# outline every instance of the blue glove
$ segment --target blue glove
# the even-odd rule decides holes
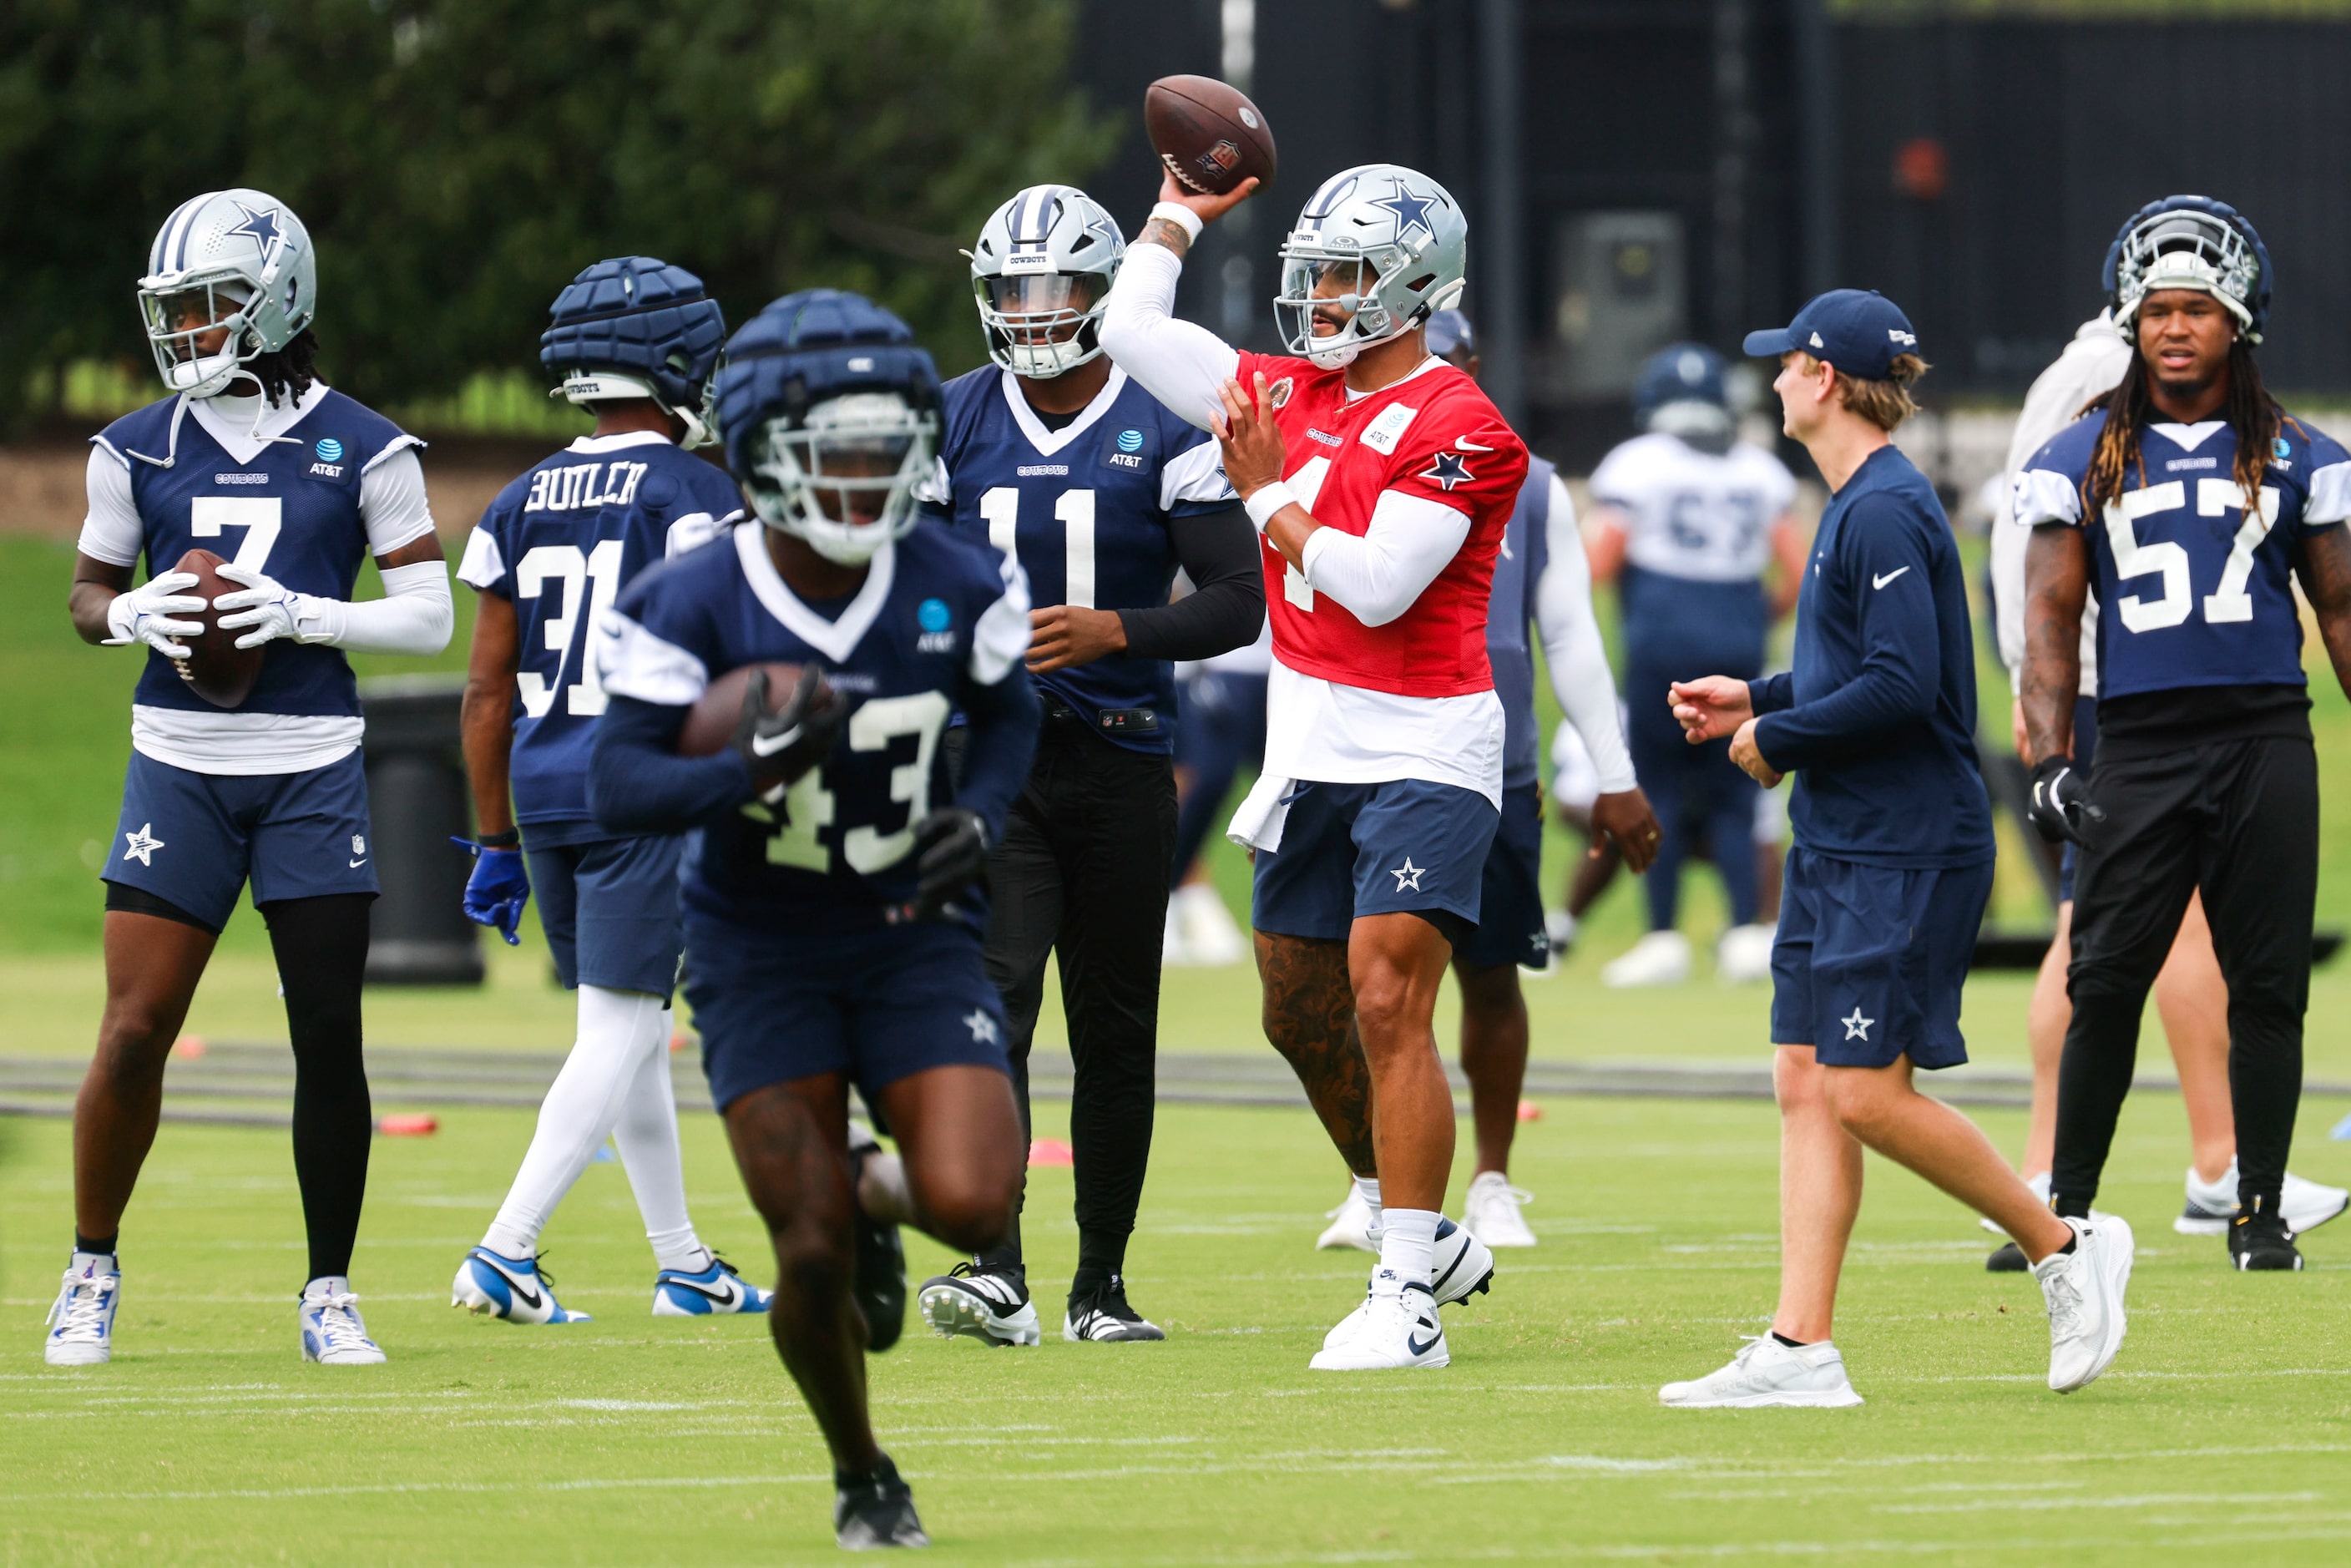
[[[518,927],[529,897],[530,888],[523,853],[519,849],[488,848],[459,837],[451,841],[477,858],[463,895],[463,912],[476,924],[496,927],[509,946],[519,946]]]

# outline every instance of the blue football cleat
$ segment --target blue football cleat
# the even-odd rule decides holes
[[[562,1324],[591,1321],[589,1314],[567,1311],[557,1302],[552,1292],[553,1282],[536,1259],[511,1259],[477,1245],[468,1252],[453,1282],[452,1305],[513,1322],[530,1324]]]
[[[656,1277],[652,1311],[657,1317],[768,1312],[773,1293],[744,1281],[726,1262],[715,1257],[707,1269],[698,1272],[663,1269]]]

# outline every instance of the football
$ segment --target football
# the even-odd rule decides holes
[[[1144,119],[1147,136],[1167,170],[1186,188],[1204,194],[1222,195],[1254,175],[1263,187],[1272,183],[1276,171],[1276,146],[1266,119],[1248,97],[1223,81],[1197,75],[1176,75],[1157,79],[1145,90]]]
[[[755,669],[768,672],[768,713],[777,712],[789,698],[801,678],[802,665],[773,662],[733,668],[713,681],[694,705],[678,737],[677,754],[689,757],[713,756],[733,745],[742,711],[745,689]],[[819,684],[816,705],[820,709],[835,700],[829,685]]]
[[[267,650],[266,645],[243,650],[235,645],[240,632],[218,627],[221,612],[212,606],[220,596],[244,591],[242,586],[217,574],[226,561],[213,551],[194,548],[184,554],[172,570],[194,574],[199,581],[184,591],[205,599],[208,607],[199,615],[206,629],[203,634],[183,639],[191,655],[178,664],[179,674],[201,699],[221,708],[236,708],[247,698],[260,675]]]

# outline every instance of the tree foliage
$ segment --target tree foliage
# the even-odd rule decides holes
[[[396,402],[446,393],[477,371],[536,365],[537,336],[558,288],[590,260],[627,252],[654,254],[700,272],[737,323],[779,293],[819,285],[863,290],[905,315],[948,368],[977,363],[981,350],[959,247],[1011,190],[1042,179],[1081,180],[1110,149],[1109,128],[1065,80],[1072,6],[1065,0],[18,0],[0,5],[0,181],[12,210],[0,230],[0,272],[11,307],[0,328],[0,423],[21,422],[35,372],[81,357],[144,359],[131,294],[156,226],[188,194],[237,183],[262,188],[291,204],[319,241],[322,363],[334,382],[363,399]]]

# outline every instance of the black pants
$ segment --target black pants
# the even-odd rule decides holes
[[[1176,831],[1176,799],[1170,759],[1115,747],[1071,718],[1047,718],[1029,779],[989,865],[992,910],[986,955],[989,974],[1004,999],[1012,1032],[1009,1048],[1024,1132],[1029,1122],[1028,1061],[1041,1002],[1047,956],[1057,956],[1075,1072],[1071,1119],[1081,1281],[1122,1270],[1144,1184],[1154,1124],[1156,1029],[1167,885]],[[1017,1223],[1013,1233],[986,1261],[1019,1267],[1022,1257]]]
[[[2095,1196],[2133,1071],[2145,998],[2170,948],[2190,894],[2200,890],[2229,997],[2230,1067],[2242,1203],[2261,1196],[2274,1211],[2293,1137],[2301,1087],[2318,852],[2318,792],[2314,747],[2306,737],[2239,739],[2121,758],[2106,740],[2095,765],[2090,794],[2106,814],[2076,871],[2069,986],[2073,1007],[2060,1071],[2052,1197],[2060,1214],[2085,1216]]]

